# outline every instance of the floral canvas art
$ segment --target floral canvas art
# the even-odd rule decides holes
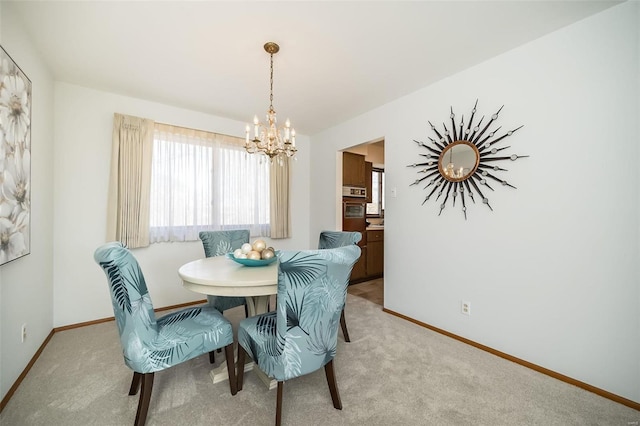
[[[4,49],[0,45],[0,265],[1,265],[30,253],[30,214],[31,202],[30,198],[31,112],[31,103],[32,87],[31,82]]]

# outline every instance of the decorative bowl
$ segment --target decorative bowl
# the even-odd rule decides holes
[[[226,256],[236,262],[245,266],[254,267],[266,266],[276,261],[278,258],[280,251],[276,250],[273,257],[268,259],[259,259],[261,260],[242,258],[235,258],[232,252],[225,255]]]

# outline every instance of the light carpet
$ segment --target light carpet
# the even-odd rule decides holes
[[[339,332],[337,357],[334,363],[343,409],[334,410],[323,370],[284,383],[283,425],[617,425],[624,426],[638,424],[640,412],[490,354],[383,312],[380,306],[349,294],[346,312],[351,341],[345,344]],[[134,420],[139,396],[127,396],[132,374],[124,365],[115,322],[108,322],[56,333],[0,415],[1,426],[44,425],[131,425]],[[228,382],[212,384],[209,374],[211,367],[206,355],[156,374],[146,425],[272,425],[275,419],[276,390],[268,391],[254,374],[246,372],[244,389],[235,396],[230,395]],[[244,312],[240,307],[225,313],[236,327]],[[217,354],[217,360],[223,360],[224,354]]]

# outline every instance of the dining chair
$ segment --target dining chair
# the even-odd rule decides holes
[[[319,239],[318,249],[324,249],[335,248],[358,243],[362,238],[362,234],[359,232],[337,231],[321,231]],[[340,323],[344,339],[347,342],[351,342],[346,323],[345,312],[345,307],[343,306],[340,319]],[[346,300],[345,305],[346,307]]]
[[[245,243],[249,243],[250,239],[250,231],[245,229],[240,230],[220,231],[201,231],[198,236],[202,242],[206,258],[224,255],[230,253],[239,248]],[[207,303],[222,313],[226,310],[244,305],[245,313],[245,317],[249,316],[245,297],[219,296],[207,295]],[[210,363],[215,363],[215,355],[212,351],[209,356]]]
[[[134,373],[128,395],[136,395],[141,386],[139,401],[135,421],[136,426],[145,424],[150,401],[155,373],[223,347],[228,360],[233,360],[233,333],[231,324],[220,312],[211,306],[204,306],[185,308],[160,317],[156,318],[152,303],[143,274],[133,254],[121,242],[111,242],[98,247],[94,254],[94,259],[103,269],[108,281],[114,313],[123,352],[124,362]],[[235,370],[232,362],[227,362],[228,374],[235,379]],[[236,383],[230,379],[230,389],[232,396],[237,393]]]
[[[305,375],[324,367],[333,404],[336,409],[342,409],[332,360],[336,356],[338,327],[341,309],[344,305],[350,272],[360,255],[360,248],[355,244],[333,249],[297,251],[282,251],[278,271],[277,307],[274,311],[241,320],[238,329],[238,365],[243,366],[247,354],[263,372],[277,381],[276,425],[281,425],[282,399],[284,381]],[[244,375],[243,367],[237,369],[238,390],[242,390]]]

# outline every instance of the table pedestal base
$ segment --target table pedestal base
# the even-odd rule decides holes
[[[251,317],[264,313],[268,312],[268,308],[270,296],[247,296],[246,299],[248,311],[248,316]]]
[[[271,378],[259,368],[255,364],[254,362],[250,362],[245,365],[245,371],[253,371],[257,376],[265,385],[269,390],[275,389],[277,386],[277,381]],[[249,364],[251,366],[248,368]]]
[[[270,296],[266,296],[247,296],[246,298],[249,317],[268,312],[268,308]],[[249,358],[249,362],[245,363],[244,372],[254,371],[267,388],[271,390],[277,387],[277,381],[269,377],[261,370],[255,366],[254,362]],[[209,373],[214,384],[228,380],[227,359]],[[237,350],[234,354],[234,359],[237,359]]]
[[[256,367],[254,362],[252,361],[245,363],[243,372],[253,371],[257,376],[265,385],[269,390],[275,389],[277,386],[277,381],[273,379],[266,375],[263,371]],[[210,374],[213,384],[214,384],[229,380],[227,365],[227,361],[226,360],[217,367],[211,370]]]

